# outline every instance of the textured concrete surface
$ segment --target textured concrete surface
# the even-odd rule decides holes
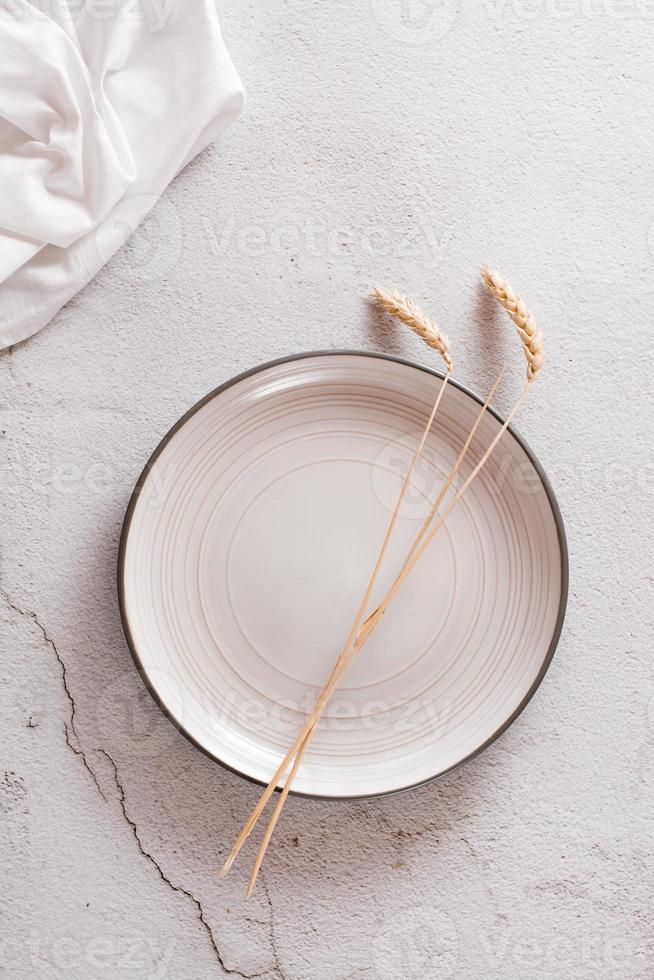
[[[2,673],[0,804],[5,851],[0,972],[10,978],[212,978],[221,976],[305,978],[646,978],[654,972],[651,930],[654,737],[652,506],[654,500],[653,399],[650,367],[654,257],[652,4],[626,0],[399,4],[399,0],[267,3],[221,0],[226,35],[250,99],[244,120],[184,172],[131,242],[44,332],[0,358]],[[481,261],[490,260],[528,297],[546,331],[551,363],[519,423],[550,474],[566,519],[571,555],[571,598],[562,643],[541,691],[515,725],[485,755],[439,783],[397,798],[348,805],[289,801],[254,899],[243,899],[247,861],[222,883],[214,872],[257,790],[211,763],[179,736],[150,700],[132,664],[119,624],[114,575],[120,525],[133,482],[158,438],[198,397],[236,372],[273,357],[309,348],[360,347],[428,357],[413,339],[374,321],[361,300],[371,284],[396,282],[441,318],[457,346],[460,378],[478,389],[488,384],[511,334],[494,328],[476,279]],[[524,368],[516,354],[516,374],[501,396],[506,406]]]

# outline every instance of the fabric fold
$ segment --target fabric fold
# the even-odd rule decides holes
[[[60,0],[57,16],[23,0],[1,1],[0,6],[0,58],[3,66],[0,87],[0,347],[16,343],[40,329],[95,274],[145,216],[175,174],[239,115],[244,100],[240,81],[224,45],[212,0],[174,0],[156,31],[145,17],[121,18],[122,4],[116,4],[113,17],[93,18],[90,9]]]

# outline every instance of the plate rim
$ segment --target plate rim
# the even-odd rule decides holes
[[[124,636],[135,665],[148,692],[164,715],[186,739],[206,756],[226,770],[258,786],[265,787],[266,783],[230,765],[211,752],[194,738],[175,717],[163,702],[148,676],[133,639],[126,610],[125,580],[126,548],[134,512],[142,489],[157,459],[180,428],[209,402],[231,387],[252,376],[277,366],[315,357],[344,356],[365,357],[393,362],[419,370],[442,380],[444,373],[400,356],[378,352],[344,349],[322,349],[287,355],[264,362],[237,374],[210,391],[190,407],[163,436],[146,462],[131,493],[121,528],[117,560],[117,586],[119,610]],[[289,795],[306,799],[339,802],[352,802],[387,797],[413,790],[441,779],[477,757],[494,743],[513,723],[525,709],[540,686],[550,666],[560,638],[566,613],[569,589],[569,557],[565,527],[556,495],[542,466],[530,446],[512,424],[506,430],[518,444],[533,466],[546,493],[556,526],[561,562],[560,566],[561,580],[558,613],[549,647],[534,681],[516,709],[483,743],[463,758],[440,772],[405,786],[357,795],[331,795],[290,790]],[[447,381],[482,406],[485,401],[472,390],[454,378]],[[490,405],[487,410],[501,425],[506,420]]]

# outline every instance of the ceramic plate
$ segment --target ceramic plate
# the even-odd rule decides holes
[[[213,758],[250,779],[266,783],[302,725],[339,652],[362,597],[416,443],[440,383],[435,373],[398,359],[359,353],[318,353],[278,361],[244,374],[211,393],[184,416],[156,449],[132,497],[123,528],[119,564],[121,613],[129,645],[152,694],[183,733]],[[443,774],[482,750],[510,724],[529,701],[548,667],[561,629],[567,590],[567,559],[563,526],[552,491],[534,456],[514,431],[508,430],[488,464],[436,537],[342,682],[297,774],[295,791],[316,797],[350,798],[396,792]],[[453,382],[448,387],[406,502],[374,597],[382,598],[479,409],[478,398]],[[462,481],[501,423],[489,412],[480,427],[458,482]]]

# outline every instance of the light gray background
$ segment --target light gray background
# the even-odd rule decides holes
[[[652,295],[654,291],[654,200],[652,174],[654,4],[645,0],[491,0],[478,4],[401,4],[399,0],[221,1],[224,32],[249,94],[244,119],[179,177],[143,227],[97,278],[38,336],[0,357],[2,672],[0,807],[6,851],[0,966],[10,978],[212,978],[221,976],[306,978],[646,978],[654,968],[651,934],[654,726],[653,629]],[[141,685],[122,635],[116,602],[115,565],[120,526],[132,484],[158,439],[197,398],[235,373],[272,357],[314,348],[355,347],[400,353],[430,362],[419,342],[370,316],[363,299],[372,283],[398,284],[440,319],[456,345],[459,378],[478,390],[487,386],[512,335],[492,330],[477,271],[488,259],[529,299],[546,333],[550,362],[518,424],[549,472],[564,514],[571,552],[571,596],[562,642],[542,689],[512,729],[483,756],[439,783],[406,795],[363,804],[287,803],[255,897],[243,899],[247,860],[223,883],[215,870],[258,791],[205,759],[164,720]],[[519,352],[499,403],[506,408],[524,370]]]

